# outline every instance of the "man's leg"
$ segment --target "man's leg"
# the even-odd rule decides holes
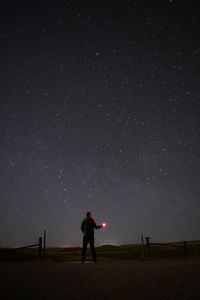
[[[90,237],[89,242],[92,254],[93,258],[93,262],[96,262],[96,252],[94,244],[94,237]]]
[[[83,241],[82,256],[81,261],[84,262],[85,262],[86,251],[87,249],[88,240],[86,236],[83,237]]]

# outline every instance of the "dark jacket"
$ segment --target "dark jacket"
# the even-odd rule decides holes
[[[81,227],[81,229],[82,233],[83,231],[84,236],[94,236],[94,229],[98,229],[102,227],[101,225],[96,225],[96,223],[94,219],[90,217],[85,218],[82,222]]]

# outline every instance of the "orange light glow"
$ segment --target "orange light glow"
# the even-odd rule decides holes
[[[106,223],[102,223],[102,225],[104,228],[108,225]]]

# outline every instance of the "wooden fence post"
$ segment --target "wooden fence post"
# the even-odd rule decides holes
[[[42,237],[39,237],[38,250],[39,258],[41,258],[42,252]]]
[[[144,242],[144,238],[142,233],[141,235],[142,249],[142,258],[145,259],[145,253]]]
[[[151,259],[151,252],[149,240],[151,238],[147,237],[146,238],[146,242],[148,253],[148,258]]]

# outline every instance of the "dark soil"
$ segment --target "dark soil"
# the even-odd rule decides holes
[[[131,299],[139,300],[141,299],[150,300],[154,299],[169,300],[179,299],[184,300],[190,300],[200,299],[200,263],[192,261],[164,262],[119,262],[92,264],[93,263],[84,264],[74,263],[26,262],[16,263],[10,262],[4,263],[0,263],[0,300],[13,300],[17,299],[22,300],[35,300],[46,299],[51,300],[96,299],[106,300],[115,299]]]

